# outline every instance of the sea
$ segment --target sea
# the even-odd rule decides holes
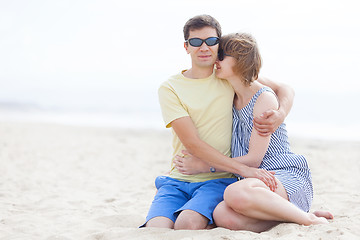
[[[29,100],[22,94],[24,101],[0,101],[0,122],[7,122],[12,121],[19,122],[50,123],[77,126],[85,126],[144,130],[149,129],[165,131],[170,131],[164,125],[157,97],[157,86],[152,86],[145,91],[130,89],[120,91],[98,92],[94,91],[85,93],[60,91],[63,97],[58,97],[56,101],[40,91],[35,94],[46,97]],[[296,92],[293,106],[285,121],[290,137],[296,137],[329,140],[354,141],[360,141],[360,133],[359,112],[355,106],[360,102],[355,94],[347,95],[325,94],[304,92],[300,92]],[[201,95],[198,100],[201,101]]]

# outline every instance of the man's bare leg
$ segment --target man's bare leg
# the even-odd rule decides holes
[[[174,227],[174,222],[168,218],[166,217],[156,217],[151,219],[146,223],[145,227],[151,227],[164,228],[168,228],[173,229]]]
[[[208,225],[209,219],[202,215],[194,211],[190,210],[183,210],[179,215],[176,221],[175,220],[174,228],[175,230],[182,229],[193,230],[206,229]]]

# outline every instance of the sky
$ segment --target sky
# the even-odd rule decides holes
[[[360,83],[357,71],[360,67],[358,57],[360,53],[360,28],[359,3],[355,0],[334,1],[330,0],[309,1],[229,0],[216,1],[212,0],[160,0],[146,1],[86,0],[64,0],[60,1],[38,0],[14,0],[10,1],[0,0],[0,102],[28,103],[52,107],[56,106],[119,109],[158,109],[156,92],[159,85],[170,76],[190,67],[191,62],[183,47],[183,25],[190,18],[199,14],[211,14],[221,23],[224,34],[239,31],[251,33],[257,40],[263,60],[263,65],[260,74],[276,81],[287,83],[296,90],[296,99],[305,104],[323,108],[324,113],[343,106],[336,98],[344,99],[350,96],[351,101],[355,101]],[[315,103],[312,99],[318,95],[324,98]],[[310,110],[316,113],[316,108]]]

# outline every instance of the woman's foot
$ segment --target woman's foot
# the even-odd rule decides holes
[[[329,212],[325,211],[316,211],[313,213],[309,213],[309,225],[324,224],[330,223],[328,221],[328,219],[333,219],[333,215]]]
[[[318,217],[322,217],[328,219],[334,219],[334,218],[333,214],[327,211],[323,211],[319,210],[320,211],[314,211],[313,214]]]

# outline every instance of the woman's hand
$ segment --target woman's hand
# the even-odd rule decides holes
[[[174,160],[173,161],[173,162],[180,173],[187,175],[192,175],[201,173],[208,172],[210,168],[208,164],[192,155],[188,152],[185,150],[181,151],[184,155],[183,157],[178,155],[176,155]]]
[[[254,118],[254,127],[257,131],[259,135],[264,136],[268,136],[275,132],[276,130],[281,124],[284,120],[284,116],[280,111],[276,110],[269,110],[265,112],[259,117]]]
[[[246,178],[256,178],[264,182],[270,189],[270,190],[274,192],[276,190],[277,186],[277,182],[275,176],[274,177],[275,172],[271,171],[268,171],[264,169],[255,168],[246,166],[245,173],[246,174],[243,173],[240,175]]]

